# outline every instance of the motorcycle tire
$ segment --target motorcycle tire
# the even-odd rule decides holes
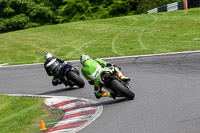
[[[74,84],[78,86],[79,88],[83,88],[85,86],[85,82],[74,72],[73,71],[69,71],[68,74],[69,81],[70,79],[73,83],[74,81]]]
[[[117,80],[112,80],[111,83],[111,88],[115,89],[121,96],[125,97],[129,100],[133,100],[135,96],[135,94],[126,87],[123,85]]]

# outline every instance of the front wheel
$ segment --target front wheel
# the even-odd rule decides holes
[[[129,100],[133,100],[135,96],[135,94],[126,87],[123,85],[117,80],[112,80],[111,83],[111,88],[115,89],[121,96],[125,97]]]
[[[70,80],[76,85],[80,88],[83,88],[85,86],[85,82],[74,72],[73,71],[69,71],[68,74],[68,76],[69,80]]]

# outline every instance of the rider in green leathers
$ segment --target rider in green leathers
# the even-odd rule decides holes
[[[91,59],[87,54],[83,54],[80,58],[80,62],[82,65],[82,73],[84,77],[88,80],[89,84],[94,85],[94,93],[97,99],[100,99],[100,97],[109,97],[115,99],[116,95],[115,97],[114,94],[107,92],[101,90],[103,84],[104,84],[100,76],[102,72],[108,71],[112,72],[114,71],[115,73],[118,77],[119,78],[126,82],[129,82],[130,80],[131,79],[122,75],[122,74],[118,68],[113,66],[113,64],[104,61],[99,58],[95,58]],[[112,71],[111,69],[112,67],[113,69]]]

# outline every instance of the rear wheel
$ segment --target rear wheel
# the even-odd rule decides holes
[[[111,83],[111,88],[115,89],[121,96],[125,97],[129,100],[133,100],[135,96],[135,94],[126,87],[120,83],[120,82],[116,80],[112,80]]]
[[[85,86],[85,82],[74,72],[73,71],[69,71],[68,74],[68,78],[76,85],[80,88],[83,88]]]

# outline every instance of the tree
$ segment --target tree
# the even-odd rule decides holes
[[[17,0],[0,0],[0,33],[17,30],[44,25],[47,24],[53,24],[54,19],[55,17],[55,13],[49,9],[50,8],[44,6],[44,4],[36,4],[34,1],[30,0],[25,0],[21,1]]]

